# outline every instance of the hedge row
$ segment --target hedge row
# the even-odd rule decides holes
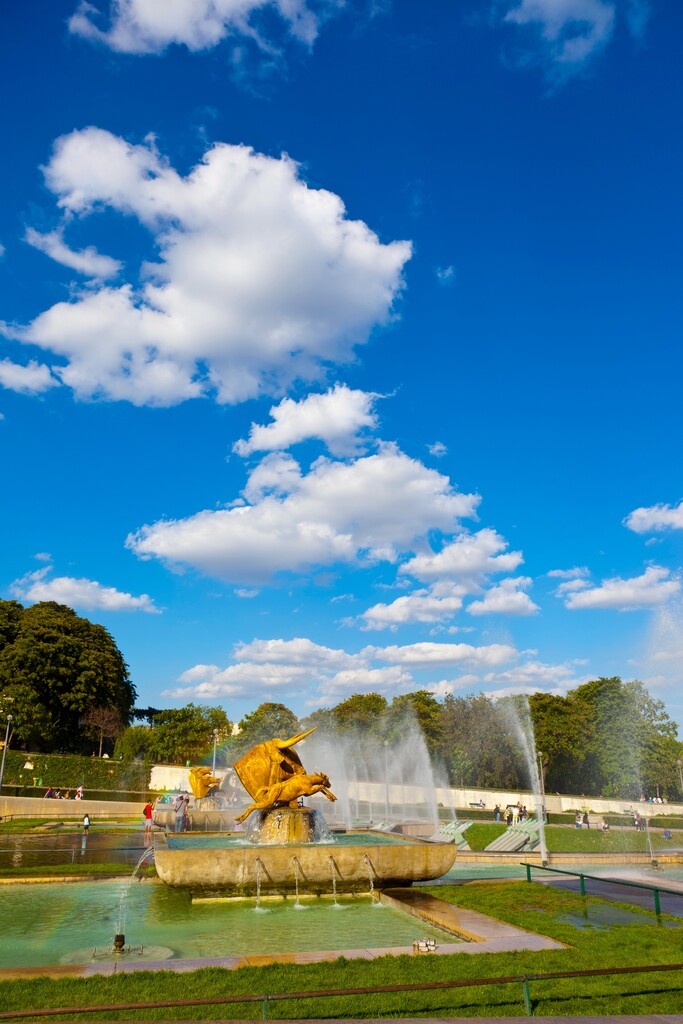
[[[73,790],[81,784],[87,790],[109,790],[143,792],[147,789],[151,766],[147,763],[135,761],[115,761],[108,759],[71,754],[29,754],[9,749],[6,756],[3,786],[40,787],[46,789],[50,786]]]

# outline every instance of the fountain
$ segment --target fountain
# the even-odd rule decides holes
[[[539,768],[539,755],[536,749],[535,737],[528,700],[524,696],[522,705],[523,711],[521,715],[517,709],[510,717],[510,720],[522,749],[528,772],[530,785],[535,799],[541,859],[543,865],[548,863],[548,855],[545,831],[545,812],[542,777]]]
[[[190,889],[197,895],[249,896],[270,894],[327,895],[335,891],[341,893],[367,892],[368,888],[410,885],[413,881],[439,878],[452,867],[457,852],[453,845],[406,836],[351,829],[329,831],[321,811],[299,805],[302,800],[319,793],[332,803],[336,800],[327,775],[321,772],[307,773],[294,747],[314,730],[310,730],[286,740],[274,739],[258,745],[233,766],[253,802],[236,821],[250,819],[246,832],[207,836],[155,836],[155,862],[159,878],[170,886]],[[330,871],[330,846],[334,846],[334,885]]]

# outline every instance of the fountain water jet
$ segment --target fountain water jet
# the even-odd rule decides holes
[[[506,714],[522,749],[528,772],[530,784],[536,805],[536,810],[539,833],[541,860],[544,865],[548,863],[548,853],[545,832],[545,811],[542,781],[539,773],[538,754],[536,747],[534,730],[527,698],[524,696],[520,702],[521,714],[519,710],[513,711],[510,707],[506,707]]]

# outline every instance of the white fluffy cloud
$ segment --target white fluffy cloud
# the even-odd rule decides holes
[[[629,579],[617,577],[604,580],[599,586],[584,585],[579,589],[564,595],[566,607],[570,609],[601,608],[627,611],[662,605],[680,592],[681,586],[679,579],[672,577],[669,569],[658,566],[649,566],[641,576]]]
[[[412,575],[423,582],[430,582],[442,579],[459,580],[477,589],[483,577],[489,574],[514,571],[523,561],[522,552],[507,552],[508,542],[493,529],[483,529],[474,534],[463,534],[444,546],[440,552],[416,556],[401,566],[400,573]]]
[[[118,52],[137,54],[158,54],[171,45],[183,45],[192,51],[202,51],[215,47],[228,36],[259,37],[252,18],[260,13],[276,12],[291,35],[305,44],[311,45],[317,36],[321,21],[342,4],[334,0],[225,0],[108,0],[100,0],[96,6],[89,0],[81,0],[76,12],[68,22],[72,33],[103,44]]]
[[[488,685],[495,684],[499,689],[495,692],[498,696],[506,692],[533,692],[542,691],[558,693],[563,693],[572,686],[577,685],[581,681],[576,679],[575,666],[566,664],[550,665],[537,661],[530,661],[511,668],[503,672],[487,673],[484,677],[483,682]]]
[[[394,693],[402,689],[409,688],[412,683],[412,675],[396,665],[391,667],[371,668],[358,667],[340,671],[330,678],[323,681],[320,687],[320,694],[323,701],[342,699],[350,694],[374,692],[385,693],[389,692]]]
[[[26,241],[32,246],[45,254],[55,261],[89,277],[99,279],[105,279],[116,275],[122,269],[122,263],[108,256],[101,254],[92,246],[80,251],[74,251],[64,242],[62,230],[57,230],[44,234],[40,233],[32,228],[28,228],[25,237]]]
[[[25,365],[15,363],[8,359],[0,360],[0,385],[6,388],[22,394],[33,395],[41,393],[57,385],[57,381],[50,371],[49,367],[32,359]]]
[[[46,566],[41,569],[26,575],[12,584],[10,590],[15,597],[33,602],[53,601],[80,609],[119,612],[139,611],[156,614],[161,613],[147,593],[137,596],[102,585],[98,582],[84,578],[60,577],[47,578],[52,567]]]
[[[399,647],[368,647],[356,653],[326,647],[304,637],[291,639],[264,639],[236,645],[228,667],[200,663],[183,672],[178,680],[179,686],[165,691],[164,696],[185,700],[200,699],[212,700],[227,697],[262,698],[270,694],[276,695],[284,692],[304,694],[310,707],[341,700],[350,693],[376,691],[392,695],[421,686],[437,692],[452,692],[453,686],[464,685],[470,680],[480,681],[476,675],[461,676],[452,683],[434,684],[415,681],[414,674],[453,665],[488,670],[515,659],[517,654],[514,648],[502,645],[477,648],[469,645],[428,643]]]
[[[477,647],[465,643],[454,644],[431,642],[422,642],[404,646],[368,647],[361,653],[367,657],[411,668],[438,667],[466,663],[472,665],[497,665],[513,659],[517,653],[512,646],[501,644],[492,644],[487,646]]]
[[[362,628],[368,630],[377,630],[387,628],[394,630],[400,625],[417,622],[436,623],[452,618],[462,607],[462,592],[457,592],[457,588],[451,588],[451,596],[436,596],[428,590],[418,590],[409,595],[404,595],[388,604],[379,603],[366,610],[361,617],[364,624]]]
[[[76,291],[72,301],[57,303],[24,328],[3,327],[6,335],[42,348],[60,358],[52,372],[80,398],[124,399],[139,405],[170,405],[201,395],[214,395],[219,402],[236,402],[285,387],[295,379],[310,380],[322,375],[321,365],[350,359],[355,345],[366,342],[373,326],[387,322],[402,285],[402,269],[412,250],[408,242],[382,243],[362,221],[347,220],[342,200],[333,193],[309,188],[300,178],[298,166],[287,155],[275,160],[245,146],[218,144],[208,149],[199,165],[184,178],[158,153],[152,141],[136,146],[106,131],[91,126],[58,139],[44,174],[67,219],[105,207],[136,219],[149,230],[160,259],[131,271],[120,287],[99,285]]]
[[[263,464],[254,471],[245,491],[254,502],[225,510],[206,510],[184,520],[161,521],[141,528],[127,539],[127,546],[142,558],[156,557],[169,564],[192,566],[207,574],[239,583],[261,581],[279,572],[308,572],[313,567],[342,563],[357,564],[360,559],[391,562],[432,530],[454,532],[461,517],[473,516],[480,498],[453,491],[448,478],[412,459],[392,445],[383,445],[377,453],[345,464],[319,459],[308,474],[301,473],[298,464],[288,456],[275,455],[264,460],[269,473],[264,475]]]
[[[557,569],[548,571],[547,575],[551,578],[558,578],[564,580],[572,580],[577,578],[586,577],[590,575],[589,571],[587,567],[574,567],[569,569]]]
[[[535,614],[539,608],[524,591],[533,583],[530,577],[518,577],[503,580],[496,586],[487,591],[483,599],[470,603],[467,608],[468,613],[475,616],[487,614],[502,614],[524,616]]]
[[[247,456],[257,451],[274,451],[288,449],[291,445],[310,439],[321,439],[334,455],[349,455],[357,450],[360,433],[377,428],[377,418],[373,410],[374,401],[380,396],[375,394],[349,388],[339,384],[322,394],[312,394],[300,401],[286,398],[269,410],[273,422],[264,426],[252,423],[248,440],[241,439],[233,445],[233,451],[242,456]]]
[[[222,669],[214,665],[198,665],[188,670],[179,677],[179,682],[191,685],[171,688],[163,691],[162,696],[185,700],[200,699],[214,700],[226,697],[234,697],[270,693],[287,690],[288,692],[306,690],[310,677],[310,670],[302,666],[242,662]]]
[[[307,638],[298,637],[291,640],[278,639],[264,640],[255,640],[250,643],[237,644],[233,653],[236,658],[260,664],[283,664],[302,666],[311,671],[334,670],[354,666],[357,662],[356,657],[341,649],[332,649],[316,643]]]
[[[640,507],[631,512],[624,520],[624,525],[636,533],[646,533],[670,530],[683,529],[683,500],[678,505],[660,504],[649,507]]]
[[[648,16],[647,0],[514,0],[504,17],[504,23],[519,27],[525,34],[522,38],[525,49],[520,57],[520,64],[527,64],[531,61],[544,64],[551,79],[565,78],[581,69],[609,43],[613,35],[618,15],[622,15],[630,33],[635,37],[641,33]]]

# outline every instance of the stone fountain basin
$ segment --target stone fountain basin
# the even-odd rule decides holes
[[[179,840],[159,834],[154,839],[156,869],[161,880],[170,886],[192,889],[196,894],[250,897],[256,895],[260,885],[260,895],[287,895],[295,891],[295,871],[298,877],[298,894],[322,896],[333,892],[332,872],[333,868],[337,893],[368,892],[371,881],[378,888],[410,885],[414,882],[439,878],[453,866],[457,852],[455,845],[373,832],[350,832],[335,834],[335,843],[270,846],[247,844],[239,832],[214,836],[215,845],[206,845],[212,839],[205,834],[196,837],[184,836]]]

